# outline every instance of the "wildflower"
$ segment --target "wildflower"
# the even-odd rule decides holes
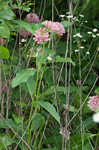
[[[67,18],[69,19],[73,18],[73,15],[68,15]]]
[[[88,102],[88,107],[93,111],[95,111],[99,109],[99,96],[94,96],[90,97],[90,100]]]
[[[58,15],[62,18],[64,18],[66,16],[64,15]]]
[[[88,34],[92,34],[92,32],[87,32]]]
[[[4,45],[6,42],[3,38],[0,37],[0,45]]]
[[[70,12],[66,12],[66,14],[72,14]]]
[[[99,112],[95,113],[93,116],[93,120],[94,122],[99,123]]]
[[[75,38],[76,37],[82,38],[82,35],[79,33],[76,34],[72,36]]]
[[[83,18],[85,16],[81,14],[79,16]]]
[[[7,85],[4,83],[2,83],[2,88],[1,86],[2,92],[6,92],[7,90]]]
[[[19,30],[19,34],[23,37],[25,38],[30,36],[31,34],[31,33],[25,30]]]
[[[22,43],[26,42],[26,39],[22,39],[21,41]]]
[[[80,49],[84,49],[83,45],[82,47],[81,45]]]
[[[76,82],[77,86],[81,86],[81,80],[77,80]]]
[[[58,22],[46,21],[42,22],[42,24],[43,24],[47,27],[49,27],[47,28],[51,31],[49,32],[54,32],[58,35],[62,36],[65,32],[65,30],[62,24]]]
[[[99,36],[99,33],[97,33],[96,36]]]
[[[46,42],[50,40],[48,32],[47,33],[46,28],[40,28],[39,31],[38,29],[34,35],[34,38],[33,38],[35,41],[36,42],[39,44],[43,44],[41,43]]]
[[[28,15],[27,13],[26,20],[29,21],[27,22],[31,24],[32,23],[39,23],[39,16],[38,18],[37,14],[33,13],[29,13]]]
[[[94,34],[91,35],[93,36],[91,37],[96,38],[96,35]]]
[[[93,32],[97,32],[98,31],[95,27],[93,30]]]
[[[88,51],[85,53],[88,55],[91,53]]]
[[[86,23],[88,23],[87,19],[85,22]]]
[[[79,52],[78,48],[77,50],[76,48],[75,52]]]

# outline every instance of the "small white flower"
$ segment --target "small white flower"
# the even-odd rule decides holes
[[[24,42],[22,43],[26,42],[26,39],[22,39],[21,42]]]
[[[87,32],[88,34],[92,34],[92,32]]]
[[[98,31],[95,27],[93,30],[93,32],[97,32]]]
[[[84,40],[83,38],[83,42],[86,42],[85,38]]]
[[[99,33],[97,33],[96,36],[99,36]]]
[[[92,34],[92,37],[95,38],[96,38],[96,35]]]
[[[85,16],[81,14],[79,16],[83,18]]]
[[[88,55],[91,53],[88,51],[85,53]]]
[[[47,58],[48,60],[52,60],[54,59],[50,56],[48,56]]]
[[[67,12],[65,13],[70,15],[70,12]]]
[[[79,52],[78,48],[77,50],[76,48],[75,52]]]
[[[73,18],[73,15],[68,15],[67,18],[69,19]]]
[[[82,35],[79,33],[76,34],[72,36],[75,38],[76,37],[82,38]]]
[[[99,51],[99,47],[98,46],[97,51]]]
[[[82,47],[81,45],[80,49],[84,49],[83,45]]]
[[[99,123],[99,112],[95,113],[93,116],[93,120],[94,122]]]
[[[62,18],[64,18],[66,16],[64,15],[58,15]]]
[[[85,23],[89,22],[87,21],[86,19]]]

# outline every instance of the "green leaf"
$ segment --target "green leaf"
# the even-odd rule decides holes
[[[8,129],[10,127],[16,129],[17,127],[13,120],[11,119],[6,119],[0,118],[0,129]]]
[[[97,88],[96,87],[95,92],[99,97],[99,88]]]
[[[66,63],[64,62],[73,63],[71,64],[75,66],[75,64],[72,60],[71,58],[65,58],[58,56],[56,56],[54,62],[57,62],[64,63],[62,62]]]
[[[33,77],[32,77],[28,79],[26,83],[27,85],[30,96],[32,97],[34,93],[35,83],[35,79],[34,81]]]
[[[18,24],[19,28],[25,30],[29,31],[30,33],[34,34],[36,30],[37,30],[44,25],[40,24],[30,24],[24,21],[23,21],[18,20],[14,22],[17,24]]]
[[[22,70],[18,73],[16,73],[16,77],[12,80],[12,88],[13,88],[21,84],[22,83],[26,83],[29,78],[29,77],[34,76],[34,75],[36,71],[35,69],[25,69],[23,70]]]
[[[77,112],[77,110],[74,106],[70,105],[69,107],[69,111],[72,112]]]
[[[41,97],[46,96],[53,94],[54,92],[54,88],[56,87],[52,86],[51,87],[44,91],[40,96],[43,96]],[[65,94],[66,92],[66,88],[61,86],[56,86],[57,93],[58,92],[60,92]]]
[[[0,147],[4,148],[8,148],[6,147],[10,145],[14,142],[12,140],[9,136],[5,135],[2,135],[4,136],[0,136]]]
[[[43,150],[59,150],[55,148],[43,148],[45,149],[40,149]]]
[[[59,124],[60,122],[60,117],[58,113],[57,111],[56,113],[56,110],[54,106],[48,102],[40,101],[36,102],[41,106],[47,111],[49,112],[51,116],[52,116],[56,119]]]
[[[8,49],[2,46],[0,46],[0,59],[8,59],[9,57],[9,53]]]
[[[60,23],[62,23],[64,27],[68,27],[72,25],[73,24],[69,21],[63,21]]]
[[[7,25],[5,24],[0,24],[0,37],[7,38],[9,38],[10,34],[10,31]]]
[[[32,125],[32,130],[36,130],[40,128],[41,129],[45,122],[45,118],[39,113],[36,113],[33,118],[32,123],[31,127]]]
[[[54,54],[55,56],[55,51],[52,50],[48,48],[44,48],[46,49],[41,50],[38,54],[36,61],[36,65],[39,67],[41,63],[46,64],[44,63],[48,62],[48,58],[51,57],[53,58]]]
[[[4,7],[0,8],[0,20],[13,20],[13,19],[15,15],[8,5],[6,3],[4,4],[3,2],[3,6]],[[0,4],[1,6],[1,1]]]

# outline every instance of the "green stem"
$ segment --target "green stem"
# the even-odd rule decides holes
[[[30,123],[30,122],[33,114],[34,116],[38,109],[37,106],[34,111],[34,115],[33,113],[33,109],[36,98],[37,100],[37,96],[38,94],[40,89],[41,81],[43,74],[41,75],[41,79],[40,79],[39,83],[38,83],[40,71],[42,67],[42,56],[40,60],[40,65],[37,72],[37,76],[34,90],[34,97],[32,97],[32,103],[31,107],[30,112],[28,123]],[[28,144],[32,143],[31,142],[31,124],[30,127],[28,130]],[[43,49],[44,51],[45,46],[45,44],[43,44]],[[38,91],[37,93],[37,85],[39,84]],[[43,52],[43,51],[42,51],[42,52]]]

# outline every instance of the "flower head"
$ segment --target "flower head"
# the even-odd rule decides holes
[[[34,38],[33,38],[35,41],[36,42],[39,44],[43,44],[41,43],[46,42],[50,40],[49,35],[49,34],[46,30],[46,28],[40,28],[39,31],[38,29],[34,35]]]
[[[99,112],[95,113],[93,116],[93,120],[94,122],[99,123]]]
[[[95,111],[99,109],[99,96],[93,96],[91,97],[90,98],[90,99],[88,103],[88,107],[93,111]]]
[[[2,38],[0,36],[0,45],[4,45],[6,41]]]
[[[30,36],[31,34],[31,33],[25,30],[19,30],[19,34],[23,37],[25,38]]]
[[[39,23],[39,16],[38,18],[37,14],[33,13],[29,13],[28,15],[27,13],[26,20],[29,21],[27,22],[31,24],[32,23]]]
[[[41,23],[43,24],[47,27],[49,27],[47,28],[51,31],[49,32],[54,32],[58,35],[62,36],[65,32],[65,30],[62,24],[58,22],[49,21],[45,21]]]

